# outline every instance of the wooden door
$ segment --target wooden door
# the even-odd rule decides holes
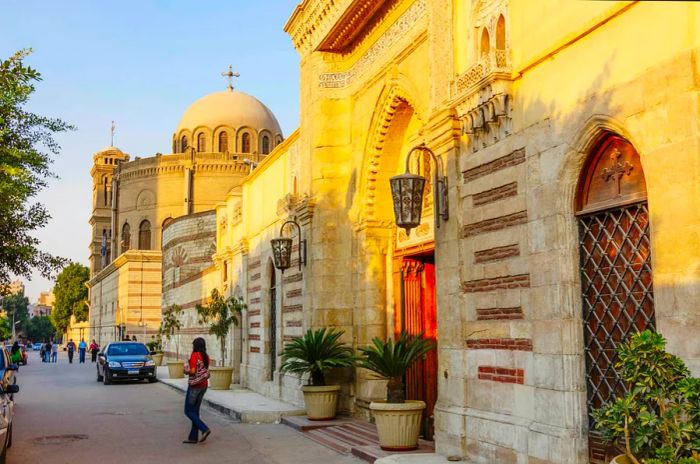
[[[425,338],[436,340],[437,333],[435,287],[435,268],[434,263],[424,260],[409,258],[404,258],[402,268],[402,306],[400,316],[397,321],[397,332],[404,330],[413,335],[423,333]],[[426,402],[426,408],[423,414],[423,423],[422,434],[425,439],[432,440],[434,431],[433,411],[437,397],[437,351],[433,350],[422,360],[417,361],[407,373],[405,380],[407,399],[414,399]]]

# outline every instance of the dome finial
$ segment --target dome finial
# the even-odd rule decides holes
[[[230,64],[227,72],[222,72],[221,75],[228,78],[228,84],[227,88],[229,91],[233,91],[233,77],[240,77],[240,75],[238,72],[234,72],[232,71],[232,67]]]

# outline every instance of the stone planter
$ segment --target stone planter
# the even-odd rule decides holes
[[[417,449],[422,416],[422,412],[426,405],[423,401],[408,400],[404,403],[371,402],[370,407],[374,416],[378,431],[380,445],[383,450],[392,451],[408,451]]]
[[[160,366],[162,364],[163,358],[163,353],[154,353],[156,354],[152,354],[151,357],[155,363],[156,366]]]
[[[337,409],[338,399],[341,388],[339,385],[333,385],[329,386],[302,386],[302,390],[304,397],[307,415],[309,420],[330,420],[335,418]]]
[[[210,366],[209,369],[210,378],[209,379],[209,388],[216,390],[228,390],[232,382],[233,371],[233,367],[216,367]]]
[[[173,379],[184,378],[184,361],[180,360],[168,360],[167,363],[169,378]]]
[[[611,460],[610,464],[632,464],[630,459],[624,454],[622,454],[615,457]]]

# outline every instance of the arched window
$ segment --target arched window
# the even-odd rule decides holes
[[[202,132],[198,135],[197,142],[197,151],[201,153],[206,151],[205,142],[205,136]]]
[[[506,46],[505,47],[506,37],[506,30],[505,19],[503,15],[500,15],[497,22],[496,31],[496,50],[505,50]]]
[[[487,56],[490,50],[490,40],[489,33],[486,27],[485,26],[482,30],[480,46],[480,56]]]
[[[176,140],[173,140],[172,145],[172,151],[173,153],[177,153],[177,147]]]
[[[109,206],[109,200],[108,195],[109,197],[108,186],[108,180],[106,176],[104,176],[103,179],[103,205],[105,206]]]
[[[143,220],[139,226],[139,245],[138,250],[151,250],[151,226],[149,220]]]
[[[181,142],[180,144],[181,148],[181,152],[183,153],[187,150],[188,146],[188,140],[186,135],[183,135],[181,138]]]
[[[247,132],[242,135],[241,142],[241,152],[244,153],[250,153],[250,136]]]
[[[651,247],[645,177],[639,155],[629,142],[616,134],[605,133],[594,146],[581,173],[576,203],[579,231],[581,294],[583,313],[586,373],[589,420],[593,431],[592,411],[627,391],[616,366],[616,348],[634,333],[648,329],[655,330],[655,319],[651,259]],[[600,436],[593,432],[589,433],[589,447],[601,447]]]
[[[265,154],[269,154],[270,150],[270,140],[268,136],[264,135],[262,138],[262,146],[261,153],[267,155]]]
[[[129,222],[125,222],[122,228],[121,237],[121,253],[123,253],[130,249],[130,238],[131,240],[130,231],[130,227],[128,223]]]
[[[228,137],[227,132],[223,131],[219,134],[219,152],[224,153],[228,152]]]

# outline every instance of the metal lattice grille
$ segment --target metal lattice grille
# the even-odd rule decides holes
[[[646,202],[633,205],[580,217],[579,221],[582,291],[589,418],[592,427],[591,410],[600,407],[616,395],[621,395],[626,392],[626,388],[614,366],[617,361],[616,347],[635,332],[655,328],[650,247],[648,208]]]

